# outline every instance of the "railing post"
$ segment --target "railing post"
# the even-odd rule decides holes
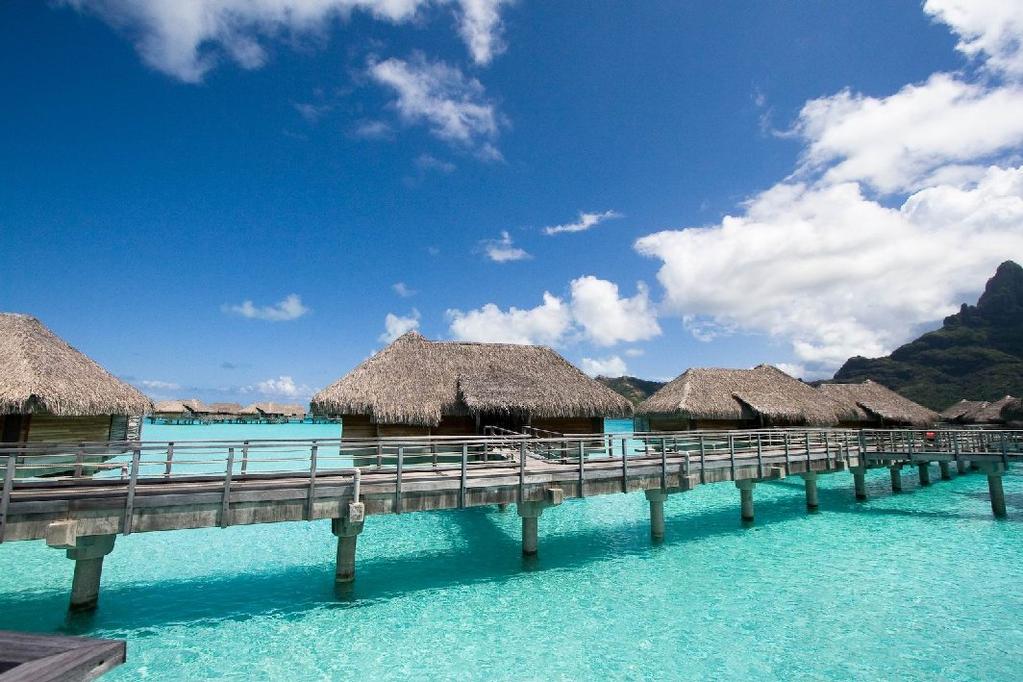
[[[241,475],[243,476],[247,474],[247,471],[249,459],[249,446],[250,444],[248,440],[243,441],[242,453],[241,470]],[[339,448],[340,451],[340,445]]]
[[[788,432],[786,431],[783,435],[784,452],[785,460],[785,467],[786,475],[790,474],[790,437]]]
[[[378,440],[376,447],[376,457],[377,461],[376,465],[377,469],[382,468],[383,460],[383,456],[382,445]]]
[[[404,454],[404,447],[399,445],[397,456],[395,491],[394,513],[399,514],[401,513],[402,501],[402,489],[401,485],[402,481],[402,474]]]
[[[735,461],[734,436],[730,435],[728,437],[728,446],[730,458],[730,462],[731,480],[735,481],[735,473],[736,475]]]
[[[667,445],[666,438],[661,438],[661,489],[662,491],[667,489],[667,452],[666,454]]]
[[[136,447],[132,454],[131,470],[127,493],[123,523],[123,532],[126,536],[132,532],[133,510],[135,491],[139,471],[141,451]]]
[[[583,498],[585,495],[584,490],[585,476],[584,472],[585,454],[585,446],[583,441],[581,438],[578,444],[578,456],[579,460],[578,465],[578,497]]]
[[[165,478],[171,478],[174,453],[174,442],[169,442],[168,444],[167,459],[165,463],[165,472],[164,474]]]
[[[307,503],[307,520],[313,520],[315,492],[318,458],[318,444],[311,445],[310,456],[309,483]]]
[[[524,496],[525,470],[526,463],[525,444],[524,442],[520,443],[519,454],[520,465],[519,470],[519,479],[518,502],[520,504],[525,501]]]
[[[700,472],[701,484],[706,484],[705,469],[705,437],[701,434],[699,437],[700,465]]]
[[[76,453],[75,465],[73,473],[73,478],[79,478],[83,477],[84,471],[85,447],[85,443],[81,443]]]
[[[806,470],[809,471],[811,470],[811,454],[810,435],[810,431],[804,431],[804,438],[806,461]]]
[[[758,478],[763,478],[762,445],[762,435],[759,431],[757,434],[757,456]]]
[[[627,494],[628,490],[627,479],[628,481],[628,469],[626,445],[627,438],[623,437],[621,450],[622,454],[622,492]]]
[[[459,507],[465,509],[467,480],[467,469],[468,445],[463,442],[461,456],[460,482]]]
[[[225,528],[229,525],[230,499],[230,491],[234,465],[235,451],[234,447],[229,447],[227,461],[225,471],[224,487],[222,493],[222,505],[220,523],[220,528]]]
[[[10,502],[10,497],[12,492],[16,466],[16,455],[10,455],[6,458],[6,462],[2,492],[0,492],[0,543],[4,542],[8,510]]]

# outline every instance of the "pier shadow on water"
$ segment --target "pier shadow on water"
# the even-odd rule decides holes
[[[119,637],[143,638],[157,634],[146,628],[178,624],[199,625],[271,615],[287,616],[317,609],[358,609],[394,597],[476,583],[508,583],[507,589],[522,589],[521,582],[537,571],[571,571],[588,564],[633,555],[652,557],[668,548],[711,538],[753,533],[808,516],[801,479],[791,479],[761,484],[768,489],[756,502],[757,521],[747,529],[739,519],[738,493],[697,502],[668,500],[665,540],[651,542],[645,499],[639,494],[606,499],[592,506],[601,517],[589,519],[588,501],[570,500],[562,507],[546,510],[540,521],[540,556],[521,557],[518,517],[513,506],[503,513],[492,507],[431,513],[440,516],[449,547],[408,552],[397,556],[374,556],[371,543],[387,540],[369,528],[361,537],[356,583],[336,589],[333,584],[333,536],[327,535],[323,543],[323,561],[271,571],[104,585],[99,610],[93,614],[65,616],[68,590],[27,591],[5,595],[0,627]],[[990,514],[974,513],[949,500],[948,513],[887,507],[854,501],[850,485],[822,486],[819,491],[820,513],[813,518],[825,523],[828,514],[949,518],[960,520],[990,520]],[[987,504],[986,485],[977,475],[975,489],[942,491],[943,481],[923,489],[906,479],[903,496],[934,494],[964,496]],[[875,477],[869,493],[875,501],[893,495]],[[1023,509],[1023,492],[1005,496],[1014,509]],[[392,521],[388,533],[402,527],[397,517],[379,517]],[[559,513],[572,515],[559,523]]]

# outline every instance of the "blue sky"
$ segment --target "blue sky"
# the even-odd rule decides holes
[[[976,296],[1000,260],[1023,257],[1023,8],[1001,0],[905,2],[554,3],[525,0],[270,0],[136,4],[127,0],[9,1],[0,5],[0,60],[5,88],[0,143],[0,309],[34,314],[80,349],[157,397],[301,398],[339,377],[401,330],[416,327],[428,337],[548,343],[590,371],[668,378],[691,366],[747,366],[770,361],[804,377],[828,376],[848,355],[885,353]]]

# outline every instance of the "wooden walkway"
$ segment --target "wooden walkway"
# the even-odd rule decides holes
[[[536,553],[538,520],[545,509],[570,498],[643,490],[650,503],[652,536],[664,536],[663,503],[667,495],[703,484],[732,481],[739,490],[742,519],[752,521],[754,484],[793,475],[803,477],[808,507],[817,506],[816,476],[841,471],[851,471],[857,497],[866,498],[865,469],[884,466],[891,470],[893,489],[901,489],[901,468],[915,464],[929,483],[929,464],[937,461],[943,479],[972,465],[987,474],[994,515],[1006,514],[1000,479],[1010,463],[1023,458],[1023,431],[828,430],[824,429],[615,434],[537,438],[516,433],[467,438],[382,439],[365,441],[303,440],[22,444],[0,449],[0,541],[43,539],[76,561],[72,608],[95,607],[103,556],[112,551],[117,534],[331,518],[338,541],[337,581],[344,582],[354,578],[356,540],[367,516],[514,503],[522,520],[524,553]]]

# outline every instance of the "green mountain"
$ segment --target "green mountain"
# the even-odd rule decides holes
[[[596,380],[627,398],[633,405],[637,405],[662,387],[664,382],[645,380],[629,376],[613,377],[607,377],[599,376]]]
[[[1023,391],[1023,267],[1009,260],[1000,265],[975,306],[963,305],[959,312],[946,318],[942,327],[898,348],[890,356],[871,359],[859,357],[850,358],[835,375],[834,381],[849,382],[873,379],[932,409],[940,410],[961,399],[996,400],[1007,394],[1019,396]]]

